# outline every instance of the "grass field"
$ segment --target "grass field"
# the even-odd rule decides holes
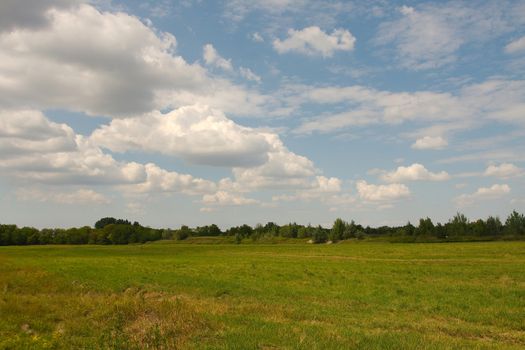
[[[525,349],[525,242],[507,242],[438,244],[394,244],[371,242],[356,242],[331,245],[287,244],[186,244],[158,242],[153,244],[126,246],[48,246],[0,247],[0,349],[209,349],[219,348],[238,349],[462,349]]]

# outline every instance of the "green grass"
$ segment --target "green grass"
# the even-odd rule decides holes
[[[378,242],[355,242],[331,245],[289,244],[215,244],[221,242],[204,240],[188,243],[159,243],[127,246],[54,246],[0,247],[0,349],[216,349],[347,349],[523,349],[525,345],[525,242],[509,242],[421,244],[393,244]]]

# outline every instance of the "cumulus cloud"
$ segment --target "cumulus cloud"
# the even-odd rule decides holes
[[[495,184],[490,187],[481,187],[475,192],[471,194],[463,194],[455,198],[456,204],[460,206],[465,206],[470,205],[477,201],[482,200],[498,199],[510,193],[511,189],[507,184]]]
[[[269,152],[272,146],[264,134],[251,128],[240,126],[229,119],[221,112],[205,106],[196,105],[183,107],[165,114],[154,112],[141,117],[124,119],[115,119],[108,125],[103,126],[95,131],[90,139],[97,144],[116,152],[124,152],[130,150],[136,150],[159,153],[183,158],[194,163],[218,166],[251,166],[260,165],[267,161]]]
[[[294,194],[288,194],[276,195],[272,197],[273,202],[284,201],[294,201],[298,200],[305,201],[318,200],[331,203],[340,198],[340,193],[342,190],[342,181],[339,179],[334,177],[316,176],[314,180],[310,184],[309,188],[296,190]]]
[[[232,71],[233,67],[230,59],[226,59],[219,55],[215,48],[210,44],[206,44],[203,48],[203,58],[206,64],[212,66],[219,68],[226,71]]]
[[[225,191],[219,191],[213,194],[208,194],[204,195],[202,200],[203,204],[208,206],[212,205],[225,206],[236,206],[256,204],[260,202],[254,199],[248,198],[241,195],[229,193]]]
[[[285,40],[275,39],[273,42],[273,46],[276,51],[281,54],[289,52],[296,52],[308,55],[320,55],[324,57],[332,57],[335,51],[349,51],[353,50],[356,39],[348,30],[340,29],[336,29],[330,34],[325,33],[318,26],[312,26],[299,30],[289,29],[288,36]]]
[[[193,163],[215,166],[232,167],[233,179],[224,179],[219,184],[220,190],[229,193],[235,193],[266,189],[316,189],[334,186],[334,179],[326,182],[324,177],[313,178],[319,174],[312,161],[287,149],[278,135],[270,131],[264,131],[238,125],[228,118],[221,112],[204,106],[195,105],[183,107],[165,114],[157,112],[135,118],[115,119],[109,124],[94,131],[90,138],[91,142],[99,147],[103,147],[115,152],[137,151],[158,153],[181,158]]]
[[[483,174],[486,176],[490,176],[502,178],[508,178],[516,176],[522,175],[524,170],[511,163],[503,163],[499,165],[489,165]]]
[[[413,143],[411,147],[414,149],[424,150],[428,149],[439,150],[445,148],[448,144],[447,140],[440,136],[434,136],[436,137],[429,136],[425,136],[423,137],[418,139]]]
[[[269,189],[284,188],[288,189],[299,188],[310,188],[310,178],[320,172],[314,166],[313,162],[304,156],[298,155],[288,150],[277,135],[272,133],[262,133],[271,147],[268,153],[268,160],[262,165],[249,168],[233,168],[234,179],[243,187],[251,189]]]
[[[380,185],[368,184],[366,181],[362,180],[356,183],[356,187],[360,198],[366,201],[390,201],[399,199],[410,196],[410,192],[407,186],[403,184],[395,183],[387,185]]]
[[[422,164],[415,163],[407,167],[401,166],[394,171],[383,174],[381,177],[382,180],[390,183],[412,181],[421,181],[425,180],[430,181],[444,181],[450,179],[450,177],[448,173],[444,171],[437,173],[433,173],[426,169]]]
[[[0,31],[5,30],[11,30],[17,28],[40,28],[49,25],[50,21],[49,11],[53,9],[62,8],[67,8],[79,3],[81,1],[71,0],[27,0],[23,1],[15,0],[3,0],[0,4]]]
[[[22,156],[26,154],[54,152],[64,152],[73,151],[77,148],[74,131],[68,125],[54,123],[50,121],[39,111],[25,110],[0,110],[0,151],[0,159],[9,156]]]
[[[86,186],[90,185],[124,186],[126,191],[146,192],[163,191],[201,194],[216,191],[215,183],[188,175],[162,169],[151,163],[145,165],[135,162],[117,161],[86,137],[76,134],[67,125],[50,122],[40,111],[3,111],[0,115],[3,129],[0,138],[0,168],[2,177],[7,177],[22,185],[40,183],[44,184]],[[48,197],[56,201],[67,197]],[[76,194],[88,196],[89,192],[81,192]]]
[[[141,193],[171,193],[178,192],[190,195],[201,195],[205,193],[211,193],[216,191],[217,187],[215,183],[211,181],[195,177],[188,174],[181,174],[177,172],[165,170],[152,163],[148,163],[143,166],[147,177],[141,182],[129,185],[123,185],[122,187],[126,192]]]
[[[58,192],[56,191],[48,192],[35,188],[27,189],[29,188],[21,188],[16,191],[16,195],[19,200],[28,201],[53,202],[61,204],[88,204],[92,203],[99,204],[108,204],[112,201],[106,196],[91,189],[80,189],[69,192]]]
[[[525,51],[525,36],[523,36],[519,38],[515,40],[514,40],[505,46],[505,52],[511,54]]]
[[[176,39],[172,34],[158,31],[144,24],[136,17],[120,12],[102,12],[87,4],[67,8],[52,8],[46,12],[49,22],[47,26],[7,32],[0,36],[0,106],[11,108],[47,109],[58,108],[112,117],[136,115],[156,109],[170,108],[200,102],[237,114],[253,114],[262,113],[262,105],[269,105],[268,98],[257,93],[223,79],[210,77],[206,70],[198,64],[190,64],[176,54]]]

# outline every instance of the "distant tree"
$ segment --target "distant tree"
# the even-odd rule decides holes
[[[468,220],[466,216],[464,214],[457,212],[455,216],[449,221],[446,226],[447,228],[447,232],[449,236],[463,236],[468,234]]]
[[[416,235],[421,236],[432,236],[435,234],[434,229],[435,229],[434,224],[433,224],[431,219],[427,217],[427,218],[423,219],[423,218],[420,219],[418,228],[416,230]]]
[[[503,226],[499,218],[500,217],[495,217],[489,216],[486,221],[486,230],[488,235],[500,235],[502,231]]]
[[[329,239],[334,242],[341,240],[343,237],[344,232],[346,227],[346,223],[341,219],[337,218],[334,222],[329,235]]]
[[[312,239],[313,243],[323,243],[327,241],[328,237],[328,235],[326,231],[320,226],[318,226],[313,232]]]
[[[289,224],[281,226],[279,229],[279,235],[283,237],[290,238],[296,238],[298,234],[298,225],[295,223],[289,223]]]
[[[175,238],[178,240],[184,240],[188,238],[191,234],[192,233],[189,227],[185,225],[182,225],[180,229],[175,232]]]
[[[0,225],[0,245],[10,245],[14,244],[13,241],[14,232],[18,230],[17,226],[15,225]]]
[[[440,223],[438,223],[435,227],[434,231],[437,238],[442,239],[446,238],[447,234],[445,227]]]
[[[489,235],[485,221],[481,219],[479,219],[469,224],[469,230],[473,235],[478,236],[484,236]]]
[[[357,230],[357,227],[354,220],[350,220],[352,221],[349,223],[345,223],[344,231],[343,232],[342,239],[347,239],[354,238],[356,234]]]
[[[415,226],[410,223],[410,220],[404,227],[404,231],[405,235],[409,236],[413,236],[415,234],[415,230],[416,230]]]
[[[505,225],[505,231],[507,234],[516,235],[525,235],[525,217],[523,214],[519,214],[515,209],[508,217],[506,220]]]
[[[222,232],[219,227],[215,224],[211,224],[209,227],[209,235],[212,236],[219,236],[223,233]]]
[[[251,236],[253,232],[253,228],[250,226],[246,224],[243,224],[243,225],[239,227],[239,231],[240,235],[244,238],[247,238]]]
[[[358,240],[363,240],[366,236],[366,235],[364,231],[359,229],[356,233],[355,235]]]
[[[309,235],[308,228],[304,226],[300,225],[302,226],[299,226],[297,234],[297,238],[305,238],[309,237]]]
[[[118,224],[109,224],[104,227],[103,230],[106,234],[107,237],[112,244],[128,244],[130,236],[133,231],[132,225]]]
[[[94,226],[97,229],[101,229],[110,224],[132,225],[130,221],[123,219],[117,219],[113,217],[104,217],[97,221]],[[140,225],[139,223],[135,221],[133,225],[137,226],[141,226]]]
[[[265,235],[270,236],[278,236],[279,234],[280,229],[279,225],[276,224],[272,222],[268,222],[263,228],[264,228]]]

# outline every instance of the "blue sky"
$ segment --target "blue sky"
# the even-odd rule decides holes
[[[299,0],[153,1],[7,0],[0,7],[0,222],[43,227],[91,225],[102,216],[124,217],[157,227],[218,223],[222,228],[245,223],[292,222],[328,225],[337,217],[370,225],[396,225],[426,217],[443,222],[459,211],[474,219],[496,214],[504,218],[512,209],[525,212],[525,1],[319,1]]]

